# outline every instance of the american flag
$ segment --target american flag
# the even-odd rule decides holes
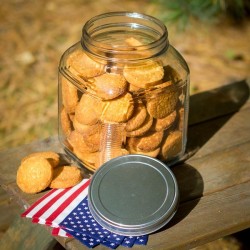
[[[47,225],[53,227],[52,234],[67,237],[74,237],[87,247],[92,248],[100,244],[104,245],[110,248],[115,249],[120,245],[128,247],[131,247],[135,244],[146,245],[148,239],[148,235],[138,236],[127,236],[115,234],[104,228],[93,218],[88,206],[88,189],[90,181],[89,179],[84,179],[84,180],[72,188],[62,189],[53,189],[37,201],[22,214],[22,217],[32,218],[32,222]]]

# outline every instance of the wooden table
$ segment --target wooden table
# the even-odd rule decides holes
[[[185,161],[171,168],[176,176],[179,186],[181,199],[179,209],[170,223],[164,228],[150,236],[147,247],[134,246],[134,249],[188,249],[245,229],[250,226],[250,116],[249,83],[242,81],[213,90],[191,96],[188,141],[187,152],[185,156]],[[54,150],[62,153],[61,149],[56,136],[42,141],[35,142],[21,147],[8,150],[0,153],[0,177],[1,185],[22,207],[22,211],[45,193],[29,195],[20,192],[15,182],[16,171],[22,157],[32,152],[46,150]],[[76,240],[66,240],[60,237],[55,238],[67,249],[87,249]],[[106,249],[105,247],[99,246],[95,249]],[[127,249],[122,247],[118,249]]]

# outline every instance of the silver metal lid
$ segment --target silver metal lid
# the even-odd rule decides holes
[[[90,210],[93,216],[97,221],[101,225],[107,229],[115,233],[130,236],[137,236],[151,233],[159,229],[169,222],[175,213],[178,205],[179,193],[176,180],[170,169],[163,163],[157,159],[142,155],[127,155],[115,158],[103,164],[93,176],[90,184],[88,197]]]

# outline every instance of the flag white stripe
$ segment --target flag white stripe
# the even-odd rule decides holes
[[[40,218],[46,220],[58,207],[62,205],[64,201],[68,198],[78,189],[88,181],[88,179],[84,179],[84,180],[75,186],[69,189],[69,191],[67,192],[62,196],[46,211],[40,216]],[[77,206],[78,205],[77,202],[75,202],[75,200],[71,202],[71,205]],[[56,221],[53,221],[53,225],[55,222]],[[68,211],[68,206],[66,210]]]
[[[63,191],[65,189],[59,189],[57,190],[47,197],[41,202],[30,211],[26,216],[26,217],[31,218],[42,208],[52,199]]]

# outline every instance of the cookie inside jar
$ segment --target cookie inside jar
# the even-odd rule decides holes
[[[157,158],[163,161],[177,161],[183,154],[185,149],[188,105],[188,84],[187,69],[183,68],[183,63],[177,60],[178,53],[167,43],[167,48],[156,54],[157,41],[161,38],[149,34],[129,32],[113,32],[101,34],[100,29],[96,29],[94,24],[91,28],[91,33],[94,43],[83,40],[66,51],[62,57],[59,68],[59,138],[66,152],[81,164],[90,170],[95,171],[105,162],[115,157],[127,154],[142,154]]]

